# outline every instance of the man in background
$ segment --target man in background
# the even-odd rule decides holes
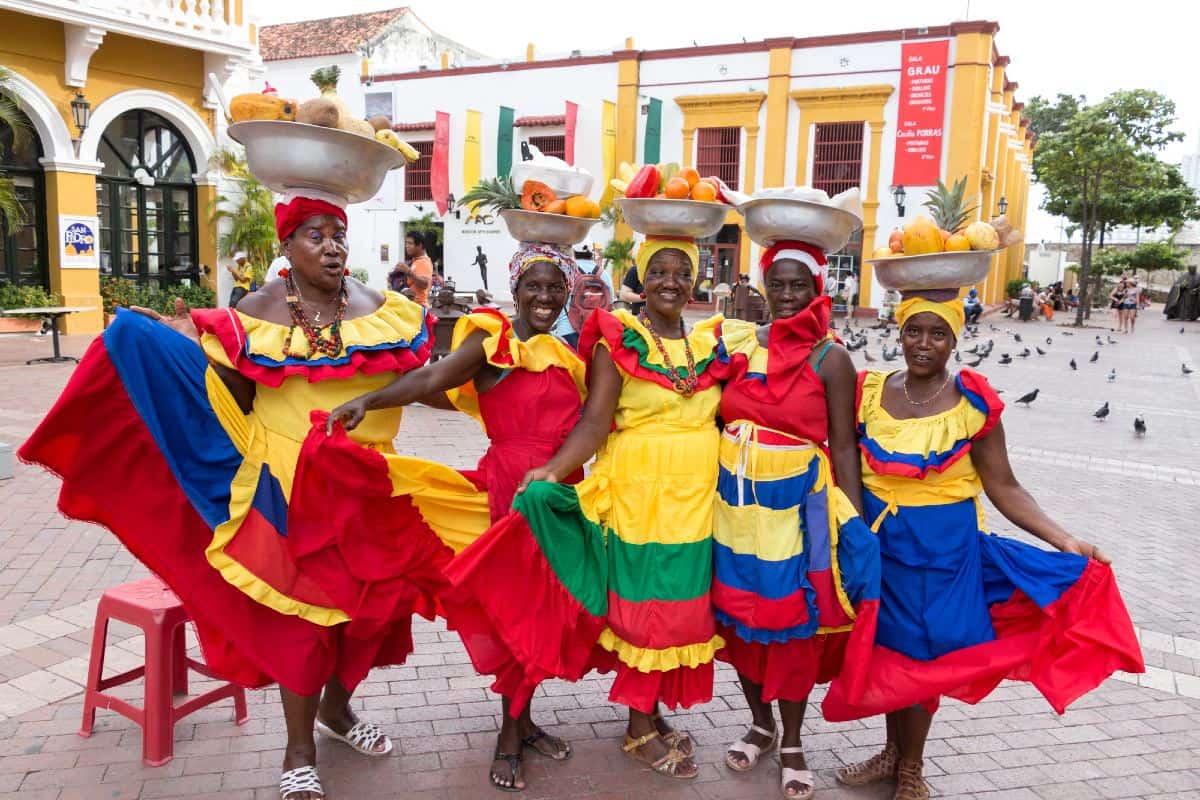
[[[389,277],[389,284],[392,280],[392,276],[403,277],[413,300],[423,306],[429,306],[429,292],[434,272],[433,263],[426,253],[425,241],[419,230],[405,233],[405,251],[407,262],[398,262]]]
[[[245,252],[239,251],[234,254],[234,264],[226,267],[235,281],[231,292],[228,304],[230,308],[236,308],[237,304],[252,290],[253,274],[247,263],[247,256]]]
[[[858,283],[854,273],[850,271],[847,275],[843,283],[842,292],[846,302],[847,314],[847,325],[853,324],[855,309],[857,305]]]
[[[630,305],[630,312],[636,316],[640,315],[645,306],[644,287],[638,277],[636,264],[628,268],[623,278],[619,293],[618,299]]]

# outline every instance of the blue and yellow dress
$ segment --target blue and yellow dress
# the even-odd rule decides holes
[[[369,412],[350,438],[323,434],[324,413],[425,363],[432,346],[432,319],[421,307],[392,292],[381,306],[369,315],[342,322],[343,350],[334,356],[311,353],[301,332],[228,309],[192,311],[201,345],[146,317],[125,310],[90,348],[53,409],[22,448],[21,458],[44,465],[64,480],[58,506],[66,516],[104,524],[181,598],[195,622],[206,660],[216,672],[247,687],[276,682],[300,694],[312,695],[334,675],[350,690],[376,665],[401,663],[412,649],[411,614],[433,615],[452,549],[444,542],[476,535],[488,523],[487,497],[456,470],[410,458],[404,486],[387,485],[383,502],[363,503],[382,478],[367,467],[390,454],[402,413],[399,408]],[[230,369],[255,383],[254,407],[244,415],[213,367]],[[323,480],[325,470],[334,470],[337,481]]]
[[[868,658],[869,668],[835,679],[822,705],[827,720],[843,721],[901,709],[919,703],[934,711],[942,695],[976,704],[1005,679],[1030,681],[1058,713],[1117,670],[1143,671],[1142,656],[1111,568],[1079,555],[1041,549],[1022,542],[988,533],[981,498],[984,486],[971,458],[972,445],[997,427],[1004,405],[983,376],[965,368],[956,378],[959,403],[943,413],[917,419],[895,419],[881,404],[887,373],[867,372],[860,375],[857,417],[867,518],[878,533],[881,556],[881,589],[875,644],[870,653],[847,653],[846,658]]]

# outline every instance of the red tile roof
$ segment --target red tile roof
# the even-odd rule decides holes
[[[259,31],[259,46],[263,61],[273,61],[320,56],[337,55],[356,52],[361,44],[374,38],[390,24],[404,14],[410,12],[406,6],[383,11],[265,26]]]
[[[547,115],[543,116],[528,116],[517,118],[514,122],[514,127],[547,127],[551,126],[564,125],[566,120],[565,115]]]
[[[409,132],[416,131],[431,130],[435,128],[435,121],[426,121],[422,122],[405,122],[393,124],[392,130],[399,132]]]

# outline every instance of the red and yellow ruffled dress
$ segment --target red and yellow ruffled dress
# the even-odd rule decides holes
[[[881,556],[881,589],[875,645],[870,652],[848,652],[845,658],[868,661],[866,668],[834,679],[821,707],[828,721],[843,721],[901,709],[919,703],[934,712],[942,695],[976,704],[1005,679],[1030,681],[1058,713],[1118,670],[1141,672],[1145,666],[1111,567],[1079,555],[1045,550],[1017,540],[988,533],[980,497],[984,486],[971,458],[972,445],[995,429],[1004,405],[982,375],[963,368],[955,380],[961,399],[950,411],[918,419],[894,419],[881,404],[887,373],[865,372],[859,378],[858,420],[866,515],[878,533]]]
[[[302,695],[314,694],[334,675],[352,690],[374,665],[401,663],[412,649],[411,614],[433,615],[451,549],[442,543],[487,525],[486,497],[459,472],[414,458],[405,485],[386,505],[367,505],[359,499],[379,478],[360,467],[357,443],[324,435],[322,413],[425,363],[431,348],[432,320],[421,307],[392,292],[378,310],[342,323],[343,350],[334,357],[308,353],[306,340],[297,330],[285,355],[289,328],[226,309],[192,311],[202,346],[138,314],[124,311],[90,348],[53,409],[21,450],[21,458],[41,464],[63,478],[58,507],[68,516],[105,525],[180,597],[194,619],[206,660],[216,672],[247,687],[276,682]],[[390,451],[402,415],[400,409],[369,412],[352,436],[378,458]],[[233,369],[256,384],[253,409],[244,415],[211,364]],[[339,474],[337,482],[319,479],[327,468]],[[323,459],[320,471],[307,468],[313,458]]]
[[[688,337],[701,383],[692,397],[679,395],[649,331],[630,313],[596,311],[582,331],[580,351],[588,361],[597,346],[608,349],[623,381],[613,431],[586,479],[575,486],[537,482],[514,500],[512,512],[454,560],[446,572],[460,595],[471,599],[528,675],[576,680],[592,667],[617,670],[611,700],[649,713],[657,702],[687,706],[712,699],[714,653],[724,644],[716,632],[710,597],[711,572],[712,498],[716,488],[719,435],[714,423],[721,390],[709,368],[715,360],[720,317],[697,324]],[[683,340],[662,340],[674,364],[687,364]]]
[[[821,360],[833,342],[827,338],[830,299],[821,296],[800,314],[772,322],[767,347],[759,343],[756,324],[725,321],[719,357],[728,373],[721,399],[721,417],[724,423],[714,521],[713,605],[725,648],[716,655],[762,688],[763,701],[805,701],[816,682],[827,682],[842,669],[844,651],[852,630],[857,630],[869,648],[873,624],[854,627],[859,614],[873,622],[878,599],[865,597],[878,582],[878,544],[845,495],[836,487],[827,451],[828,415],[824,383],[809,359],[815,349]]]

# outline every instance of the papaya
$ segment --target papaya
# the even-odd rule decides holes
[[[299,122],[331,128],[337,128],[339,120],[339,111],[336,105],[326,98],[319,97],[308,100],[301,104],[295,116],[295,120]]]
[[[563,215],[568,214],[568,205],[567,201],[560,199],[556,199],[548,204],[545,210],[547,213]]]
[[[297,113],[297,108],[294,100],[280,98],[273,94],[247,93],[235,96],[230,103],[229,113],[234,122],[253,120],[275,120],[292,121],[296,119]]]
[[[540,181],[528,180],[523,185],[521,203],[522,209],[542,212],[547,211],[549,205],[557,199],[556,195],[550,187]]]
[[[625,194],[629,198],[652,198],[658,192],[660,181],[660,174],[656,165],[645,165],[627,184]]]

